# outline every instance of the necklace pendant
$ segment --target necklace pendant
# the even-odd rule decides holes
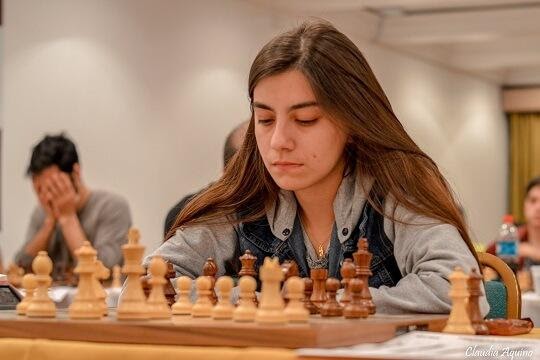
[[[324,255],[324,249],[322,244],[321,243],[318,247],[318,251],[317,249],[318,254],[318,258],[322,258]]]

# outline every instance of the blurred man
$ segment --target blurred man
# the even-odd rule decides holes
[[[122,263],[121,245],[126,242],[126,235],[131,224],[131,217],[128,203],[120,196],[100,190],[90,190],[83,181],[77,152],[75,144],[62,134],[54,136],[46,136],[34,147],[27,173],[31,177],[34,191],[39,204],[33,212],[27,232],[25,243],[16,256],[16,263],[27,270],[31,269],[31,262],[40,250],[46,250],[54,263],[53,279],[57,280],[62,278],[65,272],[73,268],[76,250],[86,241],[90,241],[97,252],[97,256],[107,268]]]
[[[245,121],[234,128],[228,135],[225,142],[223,152],[223,166],[224,168],[240,148],[243,142],[249,123],[249,121]],[[189,201],[199,193],[190,194],[181,199],[174,207],[170,209],[166,217],[164,228],[164,235],[165,237],[169,230],[174,224],[176,217]]]

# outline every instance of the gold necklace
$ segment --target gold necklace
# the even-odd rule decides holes
[[[327,244],[328,240],[326,240],[315,247],[314,245],[314,248],[316,248],[316,252],[318,259],[320,259],[324,257],[325,253],[325,245]],[[305,234],[308,236],[308,240],[313,244],[313,243],[310,237],[309,236],[308,231],[301,214],[300,219],[300,221],[304,230]]]
[[[318,247],[317,251],[317,255],[320,260],[324,255],[325,253],[324,249],[323,244],[324,243],[321,243]]]

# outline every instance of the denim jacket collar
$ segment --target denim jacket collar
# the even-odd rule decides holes
[[[353,231],[353,227],[358,221],[360,217],[362,209],[366,200],[366,196],[362,186],[363,182],[367,191],[371,186],[371,181],[362,179],[357,174],[353,173],[343,178],[333,203],[334,209],[337,234],[340,243],[344,242],[349,238]],[[274,236],[283,241],[287,240],[292,233],[295,221],[298,205],[293,191],[281,190],[278,199],[266,212],[268,222]]]

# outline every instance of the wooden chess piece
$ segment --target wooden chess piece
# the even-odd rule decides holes
[[[27,308],[26,313],[28,317],[56,317],[56,307],[54,302],[50,298],[48,294],[48,289],[52,282],[52,279],[50,275],[53,265],[52,261],[46,251],[39,251],[37,256],[34,259],[32,263],[32,269],[35,275],[35,278],[37,283],[36,290],[32,299]]]
[[[18,266],[14,263],[12,263],[8,266],[7,271],[7,281],[13,286],[17,288],[21,287],[22,281],[22,277],[24,274],[24,270],[23,268]]]
[[[455,269],[449,277],[451,288],[449,294],[452,300],[452,308],[446,325],[442,332],[462,334],[476,334],[471,324],[467,310],[467,302],[469,295],[467,288],[467,280],[468,278],[458,266]]]
[[[336,299],[337,290],[340,288],[340,280],[333,278],[328,278],[326,281],[326,288],[327,300],[320,309],[320,315],[324,317],[328,317],[343,316],[343,308]]]
[[[262,324],[284,324],[288,321],[283,311],[284,309],[284,302],[281,295],[280,286],[283,279],[283,273],[279,264],[278,258],[272,258],[266,257],[263,265],[260,269],[259,274],[262,283],[259,308],[256,313],[255,322]]]
[[[318,314],[319,310],[311,301],[311,297],[313,289],[313,281],[309,278],[303,278],[304,284],[304,298],[303,300],[305,308],[308,309],[309,313],[313,315],[314,314]]]
[[[178,297],[177,301],[173,304],[172,309],[172,315],[191,315],[192,305],[190,298],[192,284],[192,280],[187,276],[180,276],[176,281],[177,286],[178,290]]]
[[[469,277],[467,283],[469,294],[469,300],[467,306],[468,313],[471,323],[471,324],[477,335],[486,335],[490,333],[485,322],[481,314],[479,302],[479,298],[484,295],[481,289],[482,276],[479,274],[475,268],[473,268]]]
[[[79,280],[76,294],[73,301],[68,308],[69,319],[101,319],[103,312],[102,307],[95,290],[94,278],[96,269],[96,256],[97,252],[92,247],[89,241],[84,241],[83,245],[75,252],[77,259],[77,265],[74,271],[79,276]]]
[[[313,291],[310,300],[320,311],[320,307],[326,302],[327,298],[325,286],[328,275],[328,270],[323,268],[317,268],[315,269],[311,269],[311,278],[313,282]]]
[[[127,276],[126,285],[120,298],[117,310],[117,318],[120,320],[135,320],[148,319],[148,314],[146,300],[141,284],[140,277],[145,271],[141,264],[144,251],[144,247],[139,244],[140,234],[137,229],[131,228],[128,233],[128,243],[121,246],[125,262],[122,268],[122,273]]]
[[[285,281],[294,276],[299,276],[299,271],[297,263],[293,260],[286,260],[281,264],[281,268],[283,272],[284,276],[284,281]]]
[[[257,277],[257,274],[255,269],[255,265],[257,258],[252,254],[250,250],[246,250],[244,254],[245,255],[240,256],[239,259],[241,263],[241,269],[239,273],[238,274],[240,277],[245,276],[251,276],[255,278]]]
[[[147,300],[147,310],[150,319],[163,319],[171,317],[171,311],[164,293],[164,286],[167,281],[165,277],[167,265],[160,255],[154,255],[149,265],[149,269],[151,277],[148,281],[151,286],[151,291]]]
[[[192,308],[192,312],[191,313],[192,317],[211,317],[212,313],[211,291],[212,282],[208,276],[199,276],[195,282],[197,295],[197,299],[195,303]]]
[[[369,278],[372,274],[370,266],[372,255],[368,250],[368,242],[366,238],[361,238],[358,242],[358,248],[357,252],[353,253],[354,260],[356,267],[355,266],[356,273],[356,277],[363,281],[362,300],[367,308],[368,308],[369,314],[375,314],[376,310],[376,307],[372,300],[369,288]]]
[[[115,265],[113,266],[112,275],[112,280],[111,287],[114,288],[120,288],[122,287],[121,276],[121,268],[119,265]]]
[[[166,262],[167,268],[167,270],[165,276],[166,282],[164,286],[164,293],[168,303],[169,308],[170,307],[175,303],[176,293],[174,286],[172,284],[172,280],[177,277],[176,276],[176,272],[172,263]]]
[[[299,322],[301,323],[309,321],[309,311],[305,308],[302,300],[304,296],[304,281],[297,276],[291,276],[285,283],[285,288],[289,301],[284,311],[284,313],[287,318],[289,322]]]
[[[215,288],[216,276],[218,270],[217,265],[214,260],[213,258],[208,258],[205,263],[203,267],[203,276],[207,276],[211,282],[210,295],[210,300],[214,306],[217,302],[217,297],[214,288]]]
[[[254,321],[256,314],[257,308],[255,300],[256,296],[255,292],[257,284],[255,279],[251,276],[242,276],[238,283],[239,290],[240,290],[238,306],[233,313],[233,320],[237,322],[250,322]]]
[[[340,300],[341,304],[345,305],[349,303],[352,299],[352,295],[349,286],[349,282],[355,277],[356,273],[355,266],[351,258],[346,258],[343,262],[340,272],[342,278],[341,283],[344,289],[342,296]]]
[[[96,259],[94,264],[95,266],[95,270],[93,276],[92,282],[94,287],[94,291],[97,297],[99,303],[102,310],[102,315],[107,317],[108,313],[108,308],[106,298],[107,294],[102,285],[101,281],[109,279],[110,274],[110,270],[104,266],[102,262]]]
[[[362,291],[363,287],[362,280],[356,278],[352,278],[349,283],[349,287],[351,292],[351,301],[348,303],[346,305],[343,312],[344,317],[350,319],[363,318],[367,318],[369,314],[369,310],[363,301],[362,296]]]
[[[233,281],[231,277],[227,276],[222,276],[216,280],[215,288],[218,290],[219,296],[217,304],[213,307],[212,312],[212,318],[216,320],[232,319],[233,317],[234,306],[231,302],[231,293],[233,286]]]
[[[25,290],[25,296],[21,302],[16,306],[16,310],[17,314],[22,315],[26,315],[27,308],[31,301],[34,295],[35,290],[37,286],[37,282],[34,274],[28,273],[23,276],[22,281],[22,285]]]

